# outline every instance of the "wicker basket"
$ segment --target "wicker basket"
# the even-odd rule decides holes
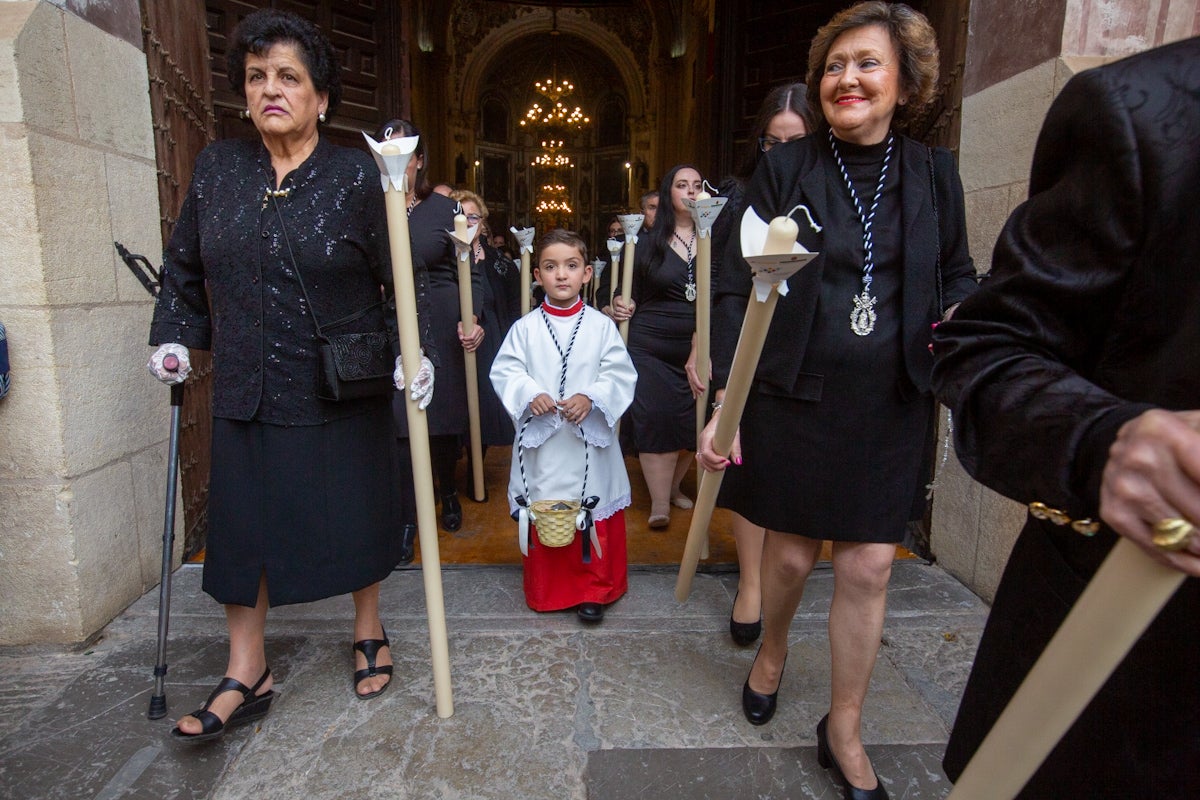
[[[529,506],[530,520],[536,527],[537,536],[540,543],[548,547],[563,547],[573,543],[576,532],[576,522],[580,506],[580,501],[550,500],[533,501]]]

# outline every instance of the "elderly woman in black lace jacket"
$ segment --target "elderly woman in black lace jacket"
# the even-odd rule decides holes
[[[247,112],[261,139],[218,141],[199,154],[189,191],[164,256],[163,283],[151,327],[150,344],[159,345],[149,369],[167,383],[187,378],[187,347],[213,351],[213,444],[203,589],[225,606],[231,648],[225,675],[202,708],[180,719],[173,735],[190,743],[217,738],[230,728],[265,716],[274,693],[263,640],[268,606],[307,602],[350,592],[354,600],[355,695],[362,698],[380,694],[390,683],[392,658],[379,615],[379,584],[398,561],[396,482],[388,396],[382,395],[333,403],[317,397],[318,324],[329,334],[386,330],[391,277],[385,214],[378,170],[367,153],[336,146],[321,138],[319,127],[338,105],[340,85],[334,51],[327,38],[312,24],[287,12],[264,10],[249,15],[235,31],[229,53],[230,84],[247,100]],[[412,370],[414,386],[428,382],[429,363]]]

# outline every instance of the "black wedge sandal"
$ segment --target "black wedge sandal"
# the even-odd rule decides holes
[[[362,694],[357,691],[358,686],[366,679],[381,675],[385,675],[391,678],[393,671],[393,665],[376,666],[376,659],[380,649],[384,647],[390,647],[390,642],[384,629],[382,639],[367,639],[358,641],[353,644],[353,651],[363,653],[367,663],[367,667],[356,671],[353,676],[354,692],[359,699],[370,699],[383,693],[392,683],[391,679],[381,688],[373,692]]]
[[[190,714],[201,722],[202,728],[201,732],[193,734],[187,733],[176,726],[172,731],[172,736],[179,741],[190,743],[197,743],[214,740],[220,737],[229,729],[261,719],[267,715],[275,693],[272,689],[260,695],[256,693],[271,675],[269,666],[253,687],[247,687],[236,679],[225,676],[209,696],[203,706]],[[218,696],[229,691],[237,691],[242,695],[243,701],[230,715],[228,719],[223,721],[209,709]]]

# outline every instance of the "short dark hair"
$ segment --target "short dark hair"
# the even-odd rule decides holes
[[[275,9],[260,9],[246,16],[236,27],[231,37],[231,45],[227,54],[227,72],[231,88],[240,96],[245,97],[245,61],[248,53],[264,57],[275,44],[290,43],[296,46],[299,55],[317,91],[328,93],[328,106],[325,112],[328,118],[339,105],[342,90],[339,67],[335,50],[327,37],[315,24],[293,13]]]
[[[396,118],[382,123],[376,132],[374,139],[381,142],[389,138],[418,136],[417,145],[412,157],[421,157],[422,161],[415,174],[414,189],[417,197],[422,200],[426,198],[432,193],[433,187],[426,176],[429,160],[426,154],[425,139],[415,124],[407,120]]]
[[[755,118],[749,133],[749,137],[742,160],[734,174],[735,179],[744,182],[750,178],[762,154],[759,141],[776,115],[789,110],[798,115],[804,122],[806,130],[811,133],[814,128],[812,111],[806,97],[807,87],[803,82],[795,82],[774,87],[765,97]]]
[[[877,25],[887,30],[899,58],[901,99],[912,101],[896,108],[895,116],[900,120],[931,102],[936,94],[939,69],[939,54],[935,30],[924,15],[902,2],[892,3],[881,0],[867,0],[839,12],[826,25],[819,28],[811,44],[808,59],[808,100],[815,113],[823,119],[820,103],[820,83],[830,49],[840,34],[858,28]]]
[[[561,228],[555,228],[543,235],[537,244],[536,251],[535,268],[539,262],[542,252],[546,247],[556,244],[563,244],[576,249],[579,251],[585,264],[589,264],[586,244],[581,236],[575,232]]]

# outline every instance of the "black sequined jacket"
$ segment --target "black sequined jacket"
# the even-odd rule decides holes
[[[163,259],[163,282],[150,330],[150,345],[172,342],[212,351],[214,372],[212,410],[215,417],[289,425],[311,425],[360,412],[367,401],[331,403],[315,397],[318,335],[314,315],[327,335],[387,329],[390,310],[384,301],[392,282],[384,200],[378,169],[368,153],[320,141],[310,156],[281,182],[282,196],[272,197],[274,174],[268,153],[260,141],[224,140],[209,145],[198,156],[192,181]],[[423,264],[416,265],[419,304],[424,305],[428,283]],[[293,265],[293,256],[313,307],[308,307]],[[354,320],[334,328],[333,323],[367,310]],[[429,314],[419,313],[425,330]]]

